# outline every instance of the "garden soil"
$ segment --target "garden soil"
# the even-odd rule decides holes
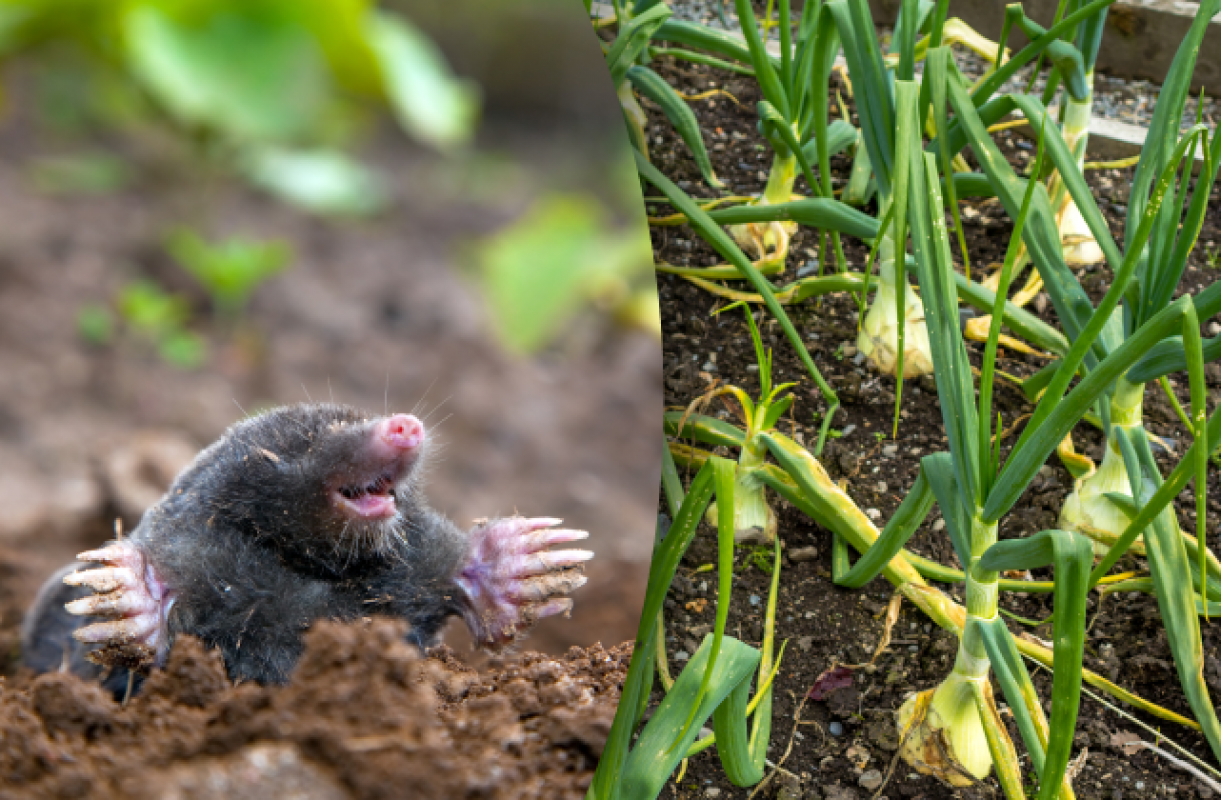
[[[308,632],[306,650],[288,687],[230,686],[218,653],[187,637],[176,643],[165,669],[154,672],[141,693],[123,706],[98,687],[67,674],[51,673],[0,686],[0,798],[71,797],[112,798],[227,798],[290,797],[314,800],[353,798],[578,798],[583,796],[608,733],[630,657],[630,647],[572,649],[562,658],[530,653],[474,672],[443,647],[424,658],[404,640],[405,624],[378,619],[364,624],[320,623]]]
[[[893,588],[881,577],[859,590],[838,589],[830,580],[831,532],[781,501],[779,535],[784,546],[776,637],[787,644],[776,685],[769,761],[778,767],[760,790],[729,785],[712,749],[693,758],[681,780],[667,788],[664,797],[927,800],[1002,796],[993,778],[959,791],[919,775],[895,756],[899,744],[893,714],[909,694],[936,686],[951,668],[958,642],[917,610],[904,604],[887,648],[875,658]],[[898,437],[891,439],[897,382],[873,373],[855,357],[858,312],[854,299],[840,295],[787,307],[816,363],[844,403],[832,426],[843,436],[829,439],[820,461],[881,528],[914,482],[920,457],[947,448],[935,384],[929,377],[904,381]],[[667,408],[685,408],[715,383],[736,385],[757,397],[760,378],[742,310],[712,316],[725,301],[676,276],[659,274],[665,347],[664,376]],[[1099,703],[1084,697],[1073,752],[1077,796],[1089,800],[1213,797],[1213,790],[1131,741],[1155,737]],[[1096,593],[1090,597],[1086,666],[1149,700],[1188,716],[1155,599],[1142,594],[1111,595],[1101,604]],[[726,193],[749,195],[761,192],[772,157],[755,128],[758,90],[752,79],[661,57],[653,66],[679,91],[689,95],[720,88],[725,92],[693,103]],[[688,550],[666,603],[671,670],[676,673],[714,622],[716,574],[703,570],[715,563],[715,533],[707,528]],[[768,320],[762,334],[775,359],[774,383],[796,381],[796,403],[779,428],[812,447],[824,403],[778,326]],[[1055,526],[1060,505],[1073,486],[1070,474],[1052,457],[999,530],[1004,539]],[[740,547],[727,631],[758,646],[770,579],[757,564],[772,557]],[[965,201],[964,221],[974,276],[991,270],[1003,259],[1012,224],[997,201]],[[686,148],[657,108],[647,103],[652,162],[692,195],[712,198]],[[656,256],[674,265],[711,266],[720,259],[693,231],[686,226],[652,228]],[[1221,199],[1214,193],[1203,232],[1179,291],[1195,292],[1221,278],[1207,257],[1221,242]],[[1089,181],[1114,234],[1120,236],[1132,169],[1090,171]],[[1177,442],[1179,455],[1190,438],[1159,390],[1151,389],[1144,400],[1147,429]],[[916,553],[959,567],[936,509],[908,544]],[[804,229],[795,236],[785,273],[769,278],[779,287],[816,268],[817,238]],[[1031,406],[1014,385],[998,379],[994,405],[1017,434]],[[1003,609],[1035,622],[1051,612],[1049,595],[1001,593]],[[1207,684],[1221,693],[1221,628],[1202,620]],[[1208,762],[1213,760],[1204,739],[1183,726],[1135,715]],[[1209,468],[1209,545],[1221,547],[1221,475]],[[1046,361],[1003,348],[998,368],[1016,376],[1030,375]],[[806,697],[820,675],[838,665],[850,665],[845,686],[816,699]],[[1003,133],[998,143],[1016,166],[1028,165],[1035,156],[1029,142]],[[1103,451],[1102,434],[1081,425],[1073,435],[1077,450],[1098,461]],[[1085,288],[1096,301],[1110,284],[1106,265],[1078,272]],[[1175,502],[1183,528],[1195,531],[1194,501],[1186,493]],[[861,270],[869,252],[860,242],[844,238],[850,268]],[[1221,395],[1221,364],[1207,368],[1210,412]],[[717,399],[702,412],[737,423],[737,407]],[[1050,627],[1010,623],[1015,634],[1050,639]],[[843,156],[833,159],[834,186],[845,186],[850,164]],[[1044,698],[1050,698],[1050,674],[1040,669],[1032,674]],[[1054,325],[1054,313],[1044,296],[1030,307]],[[1187,403],[1187,381],[1179,375],[1173,383],[1181,402]],[[1216,319],[1202,321],[1206,337],[1221,332]],[[967,343],[971,359],[977,367],[983,346]],[[665,202],[652,202],[650,214],[671,213]],[[1160,455],[1164,475],[1177,458]],[[962,589],[943,586],[961,602]],[[1132,557],[1118,567],[1138,568]],[[794,191],[808,191],[802,179]]]

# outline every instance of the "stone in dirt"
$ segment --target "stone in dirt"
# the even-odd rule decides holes
[[[818,556],[818,548],[809,545],[808,547],[796,548],[788,552],[790,560],[795,563],[807,562],[816,560]]]

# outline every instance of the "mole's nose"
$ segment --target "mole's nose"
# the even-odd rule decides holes
[[[413,415],[403,414],[397,414],[380,422],[377,433],[380,439],[388,445],[398,450],[408,450],[418,447],[423,442],[425,434],[423,423]]]

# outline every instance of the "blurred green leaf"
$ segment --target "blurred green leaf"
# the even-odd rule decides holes
[[[131,4],[123,19],[129,68],[146,89],[181,122],[214,130],[241,140],[283,140],[297,137],[314,128],[331,94],[325,61],[314,39],[304,30],[266,4],[223,4],[210,14],[188,19],[173,15],[152,0]]]
[[[478,110],[478,91],[474,84],[454,77],[436,46],[403,18],[374,11],[367,16],[366,34],[380,65],[386,94],[400,123],[409,134],[435,147],[443,149],[467,143],[473,133]]]
[[[171,331],[178,329],[187,319],[189,312],[186,300],[179,296],[166,293],[155,284],[148,281],[137,281],[122,288],[118,298],[119,312],[126,323],[136,332],[158,339]]]
[[[528,353],[545,345],[588,301],[599,297],[626,301],[632,276],[651,272],[651,252],[649,240],[635,227],[619,233],[610,228],[596,199],[580,195],[554,195],[541,199],[523,218],[480,243],[475,251],[475,261],[500,339],[509,349]]]
[[[172,233],[167,244],[169,251],[178,263],[204,286],[219,309],[232,314],[240,313],[256,288],[270,277],[286,268],[291,257],[291,249],[282,242],[263,242],[240,239],[231,239],[215,243],[207,243],[194,231],[183,229]]]
[[[308,212],[341,216],[362,216],[376,213],[384,209],[389,201],[388,188],[378,176],[346,154],[330,149],[306,150],[266,147],[248,153],[244,166],[245,174],[255,185],[280,199]]]

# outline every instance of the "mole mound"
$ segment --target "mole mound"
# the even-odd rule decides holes
[[[361,624],[318,623],[307,635],[305,652],[288,686],[229,685],[219,655],[188,636],[176,643],[165,669],[153,672],[142,692],[123,707],[96,685],[64,673],[19,678],[0,690],[0,798],[87,796],[98,798],[237,798],[275,795],[302,798],[386,798],[410,795],[423,798],[582,798],[610,728],[631,654],[631,646],[574,648],[560,659],[532,653],[495,661],[481,674],[464,667],[444,646],[423,657],[405,639],[403,623],[375,619]]]

